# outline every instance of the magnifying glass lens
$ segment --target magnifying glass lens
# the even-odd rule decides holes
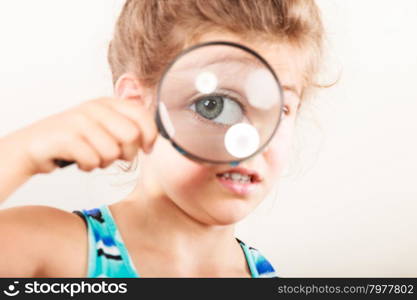
[[[192,48],[179,55],[165,72],[158,89],[158,116],[167,138],[171,140],[183,153],[195,159],[216,163],[224,163],[240,161],[252,156],[262,149],[270,141],[276,130],[280,121],[282,105],[282,92],[278,79],[264,59],[251,50],[237,44],[220,42],[201,45]]]

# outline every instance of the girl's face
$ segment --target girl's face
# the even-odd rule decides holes
[[[284,89],[284,113],[277,131],[273,139],[265,150],[254,157],[241,163],[237,168],[227,165],[216,165],[202,164],[192,161],[179,153],[165,138],[158,136],[151,153],[140,157],[142,187],[154,195],[161,196],[175,203],[176,206],[189,216],[203,224],[218,225],[224,225],[236,223],[250,213],[268,194],[278,182],[280,174],[286,166],[298,107],[302,83],[302,67],[295,49],[285,44],[249,42],[232,35],[220,34],[208,34],[199,39],[198,43],[219,40],[225,40],[242,44],[252,48],[267,60],[277,74]],[[237,184],[237,191],[227,187],[219,177],[220,173],[232,172],[257,174],[259,182],[251,185],[251,192],[242,192]]]

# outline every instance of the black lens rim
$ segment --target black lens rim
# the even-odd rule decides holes
[[[189,47],[176,56],[168,65],[162,75],[157,88],[157,104],[155,116],[156,125],[161,135],[171,142],[172,146],[182,154],[187,157],[195,161],[214,164],[229,164],[236,165],[255,156],[264,150],[274,137],[278,129],[281,122],[283,110],[283,102],[281,104],[277,123],[270,136],[264,144],[255,152],[249,156],[235,160],[213,160],[201,157],[192,153],[187,151],[173,140],[168,134],[161,120],[159,104],[161,103],[161,92],[162,84],[166,75],[175,63],[179,59],[190,52],[199,48],[210,46],[230,46],[247,52],[251,54],[261,61],[272,74],[279,88],[280,98],[284,101],[283,89],[280,80],[271,66],[260,54],[246,46],[234,42],[226,41],[212,41],[208,42],[202,43]]]

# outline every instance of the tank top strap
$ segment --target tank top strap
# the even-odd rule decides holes
[[[249,246],[238,238],[236,238],[243,250],[250,270],[253,278],[261,278],[274,277],[278,277],[274,268],[270,262],[266,258],[259,250],[253,247]]]
[[[89,251],[88,258],[88,270],[87,277],[101,277],[118,278],[139,277],[132,263],[110,211],[107,205],[103,205],[97,208],[77,210],[73,212],[83,217],[87,226]]]

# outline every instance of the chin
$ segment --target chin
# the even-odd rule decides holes
[[[237,223],[246,217],[252,211],[248,205],[249,204],[244,204],[240,203],[236,204],[228,203],[227,205],[221,204],[215,207],[207,208],[205,209],[206,213],[210,218],[208,222],[212,225],[219,225],[223,226],[230,225]],[[242,201],[241,199],[237,201]]]

